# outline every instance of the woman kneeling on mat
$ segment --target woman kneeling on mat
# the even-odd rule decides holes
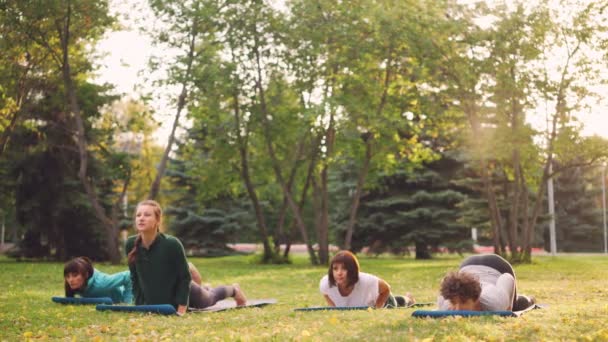
[[[156,201],[147,200],[137,204],[135,223],[138,234],[127,239],[126,248],[136,305],[170,304],[175,307],[179,315],[185,314],[187,309],[191,278],[188,264],[183,246],[177,238],[159,232],[162,221],[162,211],[160,206]]]
[[[442,310],[500,311],[519,311],[527,308],[534,304],[534,299],[526,296],[517,295],[515,276],[512,266],[503,258],[494,254],[470,256],[462,262],[458,271],[448,273],[442,281],[438,301],[438,307]]]
[[[114,303],[133,303],[132,285],[129,271],[120,272],[110,275],[100,271],[94,268],[90,259],[86,257],[77,257],[67,262],[64,267],[64,284],[66,297],[73,297],[76,295],[89,298],[98,297],[110,297]]]
[[[366,273],[360,271],[359,263],[355,255],[348,251],[339,251],[332,259],[329,267],[328,274],[323,277],[320,282],[320,290],[330,307],[347,307],[366,306],[378,308],[388,307],[407,306],[415,302],[413,297],[408,294],[405,296],[392,296],[389,284],[385,281],[373,275]]]
[[[237,283],[233,284],[230,286],[220,286],[213,288],[207,284],[203,285],[201,275],[193,264],[189,262],[189,267],[192,278],[192,282],[190,285],[190,290],[189,307],[200,309],[212,306],[219,301],[232,296],[236,302],[237,306],[241,306],[246,305],[247,299]]]

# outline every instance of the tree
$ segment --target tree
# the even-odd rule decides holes
[[[84,1],[57,1],[47,2],[43,5],[39,3],[12,3],[6,5],[7,18],[11,18],[9,24],[16,29],[22,31],[27,37],[29,42],[37,46],[48,54],[49,61],[55,65],[60,72],[65,99],[65,108],[70,120],[69,129],[74,129],[74,139],[79,152],[78,176],[97,219],[102,222],[107,236],[106,247],[108,255],[112,262],[119,263],[120,255],[117,242],[117,230],[116,223],[112,218],[112,214],[108,215],[101,202],[95,186],[88,175],[89,159],[87,129],[77,94],[78,84],[75,80],[75,75],[82,74],[85,70],[80,68],[86,66],[85,59],[86,54],[85,41],[98,39],[106,28],[113,22],[108,13],[107,2],[101,1]]]
[[[173,61],[168,63],[171,67],[169,68],[167,77],[161,84],[181,87],[180,92],[176,100],[176,112],[169,137],[163,154],[158,167],[156,176],[151,184],[148,199],[155,199],[158,195],[161,185],[161,181],[166,169],[170,154],[174,146],[176,131],[179,125],[180,118],[188,103],[190,90],[192,86],[193,73],[196,68],[204,67],[205,59],[202,66],[196,65],[202,60],[198,57],[203,54],[207,43],[198,41],[205,40],[205,36],[211,34],[212,30],[208,25],[213,24],[204,18],[218,9],[212,8],[207,8],[204,1],[192,0],[194,1],[150,0],[151,7],[156,17],[162,23],[149,33],[155,36],[155,42],[160,45],[164,45],[165,49],[170,49],[179,51]],[[162,56],[162,63],[158,56],[153,58],[151,65],[167,64],[166,56]],[[216,4],[209,2],[212,7]]]
[[[584,168],[580,167],[566,170],[558,175],[555,180],[556,226],[556,232],[559,250],[566,252],[579,252],[584,251],[595,252],[603,250],[602,214],[600,208],[601,194],[600,175],[597,168]],[[548,238],[545,244],[547,246]]]
[[[581,53],[583,45],[589,50],[597,49],[591,37],[604,29],[591,18],[602,6],[593,4],[580,8],[572,7],[571,22],[561,22],[558,15],[544,3],[530,8],[518,2],[512,10],[505,6],[492,7],[481,5],[476,8],[479,12],[461,8],[450,14],[458,19],[447,24],[454,24],[453,39],[442,47],[452,46],[452,49],[440,49],[449,62],[443,69],[452,95],[469,119],[472,135],[472,145],[478,157],[478,171],[483,179],[494,233],[494,246],[497,253],[504,253],[501,230],[506,229],[506,241],[513,261],[529,261],[533,232],[540,215],[546,181],[551,175],[550,166],[559,145],[568,150],[574,147],[573,141],[578,141],[590,147],[583,155],[584,163],[591,163],[599,157],[593,141],[581,138],[576,129],[572,129],[572,113],[578,110],[581,100],[589,96],[588,88],[575,83],[577,79],[584,79],[593,68],[592,61]],[[534,130],[527,118],[543,101],[555,104],[547,134]],[[507,215],[503,216],[497,198],[497,188],[491,177],[494,168],[499,168],[509,181],[505,189],[510,203]],[[542,64],[555,49],[563,49],[564,62],[559,68],[559,73],[543,72]],[[476,15],[498,18],[485,30],[475,23]],[[543,137],[545,142],[542,146],[532,142],[538,137]],[[528,196],[530,189],[536,193],[530,202]],[[566,168],[579,164],[580,160],[576,163],[565,163]],[[494,161],[489,161],[490,154],[494,155]],[[458,52],[454,56],[450,51]]]

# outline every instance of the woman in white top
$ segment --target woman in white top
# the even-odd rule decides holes
[[[391,289],[389,284],[382,279],[370,274],[361,272],[357,258],[350,251],[339,251],[332,259],[329,267],[328,274],[323,277],[320,282],[320,290],[327,302],[329,306],[346,307],[366,306],[375,308],[404,306],[414,304],[414,299],[408,294],[403,297],[399,296],[395,297],[391,295]]]

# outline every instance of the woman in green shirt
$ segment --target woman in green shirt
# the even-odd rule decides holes
[[[162,211],[160,206],[156,201],[146,200],[137,205],[135,217],[135,224],[138,234],[127,239],[126,249],[136,305],[153,304],[170,304],[175,307],[179,315],[185,314],[187,309],[191,278],[189,268],[184,249],[180,241],[175,237],[161,233],[160,228],[162,221]]]

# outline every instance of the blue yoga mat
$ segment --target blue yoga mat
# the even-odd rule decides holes
[[[328,311],[335,310],[339,311],[360,310],[367,310],[371,307],[367,306],[355,306],[351,307],[313,307],[297,308],[293,310],[296,311]]]
[[[438,318],[454,316],[468,317],[479,316],[490,316],[513,317],[517,316],[511,311],[480,311],[458,310],[440,310],[436,311],[432,310],[417,310],[412,313],[412,317],[423,318]]]
[[[101,311],[133,312],[154,313],[165,315],[172,315],[176,314],[176,310],[173,306],[169,304],[149,305],[109,305],[101,304],[96,306],[96,310]]]
[[[107,304],[111,305],[113,303],[111,298],[107,297],[97,297],[93,298],[79,297],[52,297],[52,301],[56,303],[65,304],[81,305],[94,304]]]
[[[328,310],[326,311],[335,310],[342,311],[342,310],[346,311],[351,310],[366,310],[370,308],[376,309],[368,306],[341,307],[332,307],[327,306],[323,307],[313,307],[297,308],[293,311],[323,311]],[[435,303],[415,303],[405,307],[392,307],[386,309],[402,309],[416,307],[429,306]]]
[[[518,317],[529,311],[536,309],[540,309],[546,307],[546,305],[539,304],[535,304],[525,309],[520,311],[479,311],[457,310],[452,311],[448,310],[417,310],[412,313],[412,317],[423,318],[438,318],[454,316],[468,317],[481,316],[491,316],[491,315],[503,317]]]

